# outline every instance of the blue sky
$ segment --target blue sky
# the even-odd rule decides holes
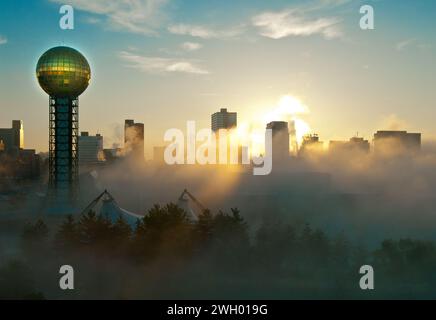
[[[145,123],[147,151],[149,156],[153,145],[161,144],[164,130],[172,127],[183,128],[187,120],[197,120],[199,126],[208,127],[210,114],[222,107],[237,111],[241,121],[250,121],[253,116],[268,112],[284,94],[300,98],[311,111],[304,117],[314,132],[318,132],[323,140],[348,138],[357,131],[369,138],[376,129],[399,126],[405,129],[422,131],[425,139],[436,137],[434,125],[436,94],[434,88],[436,73],[435,52],[436,2],[432,0],[381,0],[377,1],[321,0],[306,1],[276,0],[207,1],[193,0],[69,0],[75,9],[75,30],[66,31],[59,28],[59,8],[65,2],[54,0],[2,0],[0,5],[0,107],[2,112],[0,127],[8,127],[12,119],[23,119],[25,123],[26,146],[43,151],[47,149],[47,98],[37,84],[34,74],[35,65],[40,55],[50,47],[64,44],[80,49],[90,61],[93,72],[92,84],[81,98],[81,130],[104,133],[106,146],[121,142],[122,119],[132,118]],[[364,31],[359,28],[359,7],[370,3],[375,9],[375,30]]]

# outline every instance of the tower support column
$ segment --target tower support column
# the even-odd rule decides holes
[[[49,185],[50,191],[58,200],[63,201],[74,202],[77,195],[79,170],[78,157],[79,114],[79,101],[77,97],[57,97],[51,96],[49,100]]]

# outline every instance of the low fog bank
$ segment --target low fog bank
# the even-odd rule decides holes
[[[39,184],[2,191],[0,218],[0,297],[71,299],[190,299],[210,299],[375,298],[431,298],[435,296],[433,271],[436,266],[436,250],[434,229],[436,225],[434,186],[436,182],[436,146],[431,143],[425,144],[420,154],[337,154],[315,153],[292,159],[286,164],[275,163],[272,174],[265,176],[253,176],[252,167],[169,166],[150,163],[139,164],[127,159],[109,165],[96,167],[81,172],[80,203],[73,221],[67,222],[66,217],[46,214],[47,203]],[[137,228],[130,229],[122,220],[112,224],[91,214],[80,216],[80,212],[105,189],[113,195],[120,207],[145,216]],[[186,220],[178,207],[166,205],[175,202],[186,187],[204,206],[211,210],[211,218],[201,214],[199,223],[193,224]],[[377,291],[367,296],[358,288],[359,267],[365,264],[373,265],[377,273]],[[79,281],[74,292],[63,292],[58,289],[59,266],[67,263],[75,266]],[[191,206],[199,215],[202,210],[192,201]]]
[[[367,153],[311,153],[299,158],[292,158],[286,164],[274,162],[272,174],[265,176],[253,176],[253,167],[184,165],[176,166],[160,165],[150,162],[139,164],[130,159],[121,160],[110,165],[100,166],[82,171],[79,203],[76,210],[78,214],[95,198],[106,189],[111,193],[122,208],[143,215],[155,204],[177,203],[179,195],[187,188],[206,208],[214,212],[237,207],[250,225],[253,233],[263,222],[271,222],[303,224],[307,222],[332,234],[343,233],[352,240],[366,245],[375,246],[387,238],[397,239],[407,237],[435,240],[436,214],[434,209],[436,204],[436,142],[425,142],[421,152],[413,155],[402,152],[385,152],[381,154]],[[0,218],[3,226],[16,221],[30,221],[45,215],[44,209],[47,205],[42,185],[31,185],[8,192],[3,190],[0,206]],[[14,228],[3,227],[2,237],[9,238],[4,232],[16,233]],[[201,211],[192,201],[191,208],[200,215]]]
[[[246,219],[255,227],[266,221],[279,221],[296,223],[306,221],[331,233],[344,232],[351,238],[366,244],[375,245],[385,238],[411,237],[425,239],[435,239],[436,215],[435,210],[436,170],[436,142],[426,142],[419,154],[410,154],[396,150],[391,152],[385,149],[383,153],[310,153],[301,158],[290,159],[286,164],[274,163],[273,172],[267,176],[254,176],[251,167],[189,166],[146,165],[141,167],[126,161],[94,172],[96,194],[106,188],[112,193],[122,207],[136,213],[145,214],[146,210],[156,203],[176,202],[185,187],[206,207],[214,211],[223,210],[238,207]]]

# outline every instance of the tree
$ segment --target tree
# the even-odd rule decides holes
[[[112,226],[112,235],[116,242],[125,242],[131,238],[132,234],[132,230],[130,226],[126,221],[123,216],[120,215],[116,221]]]
[[[230,271],[242,270],[243,266],[250,263],[250,256],[251,248],[248,233],[248,227],[245,221],[240,214],[239,210],[235,208],[231,208],[231,215],[221,211],[213,217],[211,228],[210,245],[208,248],[208,254],[214,266]]]
[[[43,299],[43,295],[35,290],[34,282],[31,268],[22,262],[17,260],[14,260],[0,267],[0,300],[5,299]]]
[[[193,226],[188,220],[186,212],[181,208],[171,203],[163,207],[156,205],[148,211],[148,213],[137,226],[134,236],[134,245],[136,257],[140,259],[148,259],[159,256],[168,256],[181,257],[191,253],[193,240],[192,233]]]
[[[72,215],[68,215],[65,221],[61,225],[55,237],[55,248],[56,248],[62,251],[66,250],[70,250],[78,247],[79,243],[79,237],[78,228],[77,224]]]
[[[120,215],[114,224],[111,225],[111,246],[114,248],[113,253],[118,256],[125,256],[131,253],[132,229],[123,216]]]
[[[102,216],[98,215],[93,211],[91,211],[86,214],[83,214],[80,218],[77,225],[77,229],[79,244],[84,247],[102,249],[109,249],[108,243],[111,238],[111,222],[106,218]]]
[[[295,259],[296,237],[295,231],[293,227],[289,225],[285,225],[278,223],[265,223],[256,231],[254,252],[255,256],[254,260],[258,261],[258,265],[270,272],[280,272],[290,268]]]
[[[49,230],[47,226],[42,219],[38,219],[34,224],[28,223],[24,228],[21,239],[22,239],[22,247],[26,254],[30,254],[32,255],[43,252],[41,249],[48,245]]]
[[[213,223],[214,219],[212,214],[211,214],[210,210],[204,210],[202,215],[199,216],[199,221],[194,227],[194,237],[199,249],[203,249],[207,248],[210,244],[212,236],[213,228]]]

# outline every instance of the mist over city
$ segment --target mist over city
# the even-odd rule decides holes
[[[435,299],[436,282],[432,272],[436,266],[436,133],[433,123],[436,94],[431,85],[435,80],[434,52],[436,43],[427,26],[434,27],[435,7],[431,1],[414,2],[402,0],[400,8],[385,1],[243,1],[230,13],[228,4],[187,3],[183,1],[108,1],[107,7],[97,1],[70,1],[70,6],[56,0],[43,0],[30,3],[6,1],[0,5],[0,252],[0,299],[73,299],[218,300],[361,299]],[[22,15],[25,25],[40,22],[29,34],[11,18],[11,11],[23,12],[31,8],[33,13]],[[416,13],[400,26],[398,22],[414,7]],[[199,18],[195,13],[203,13],[209,18]]]

